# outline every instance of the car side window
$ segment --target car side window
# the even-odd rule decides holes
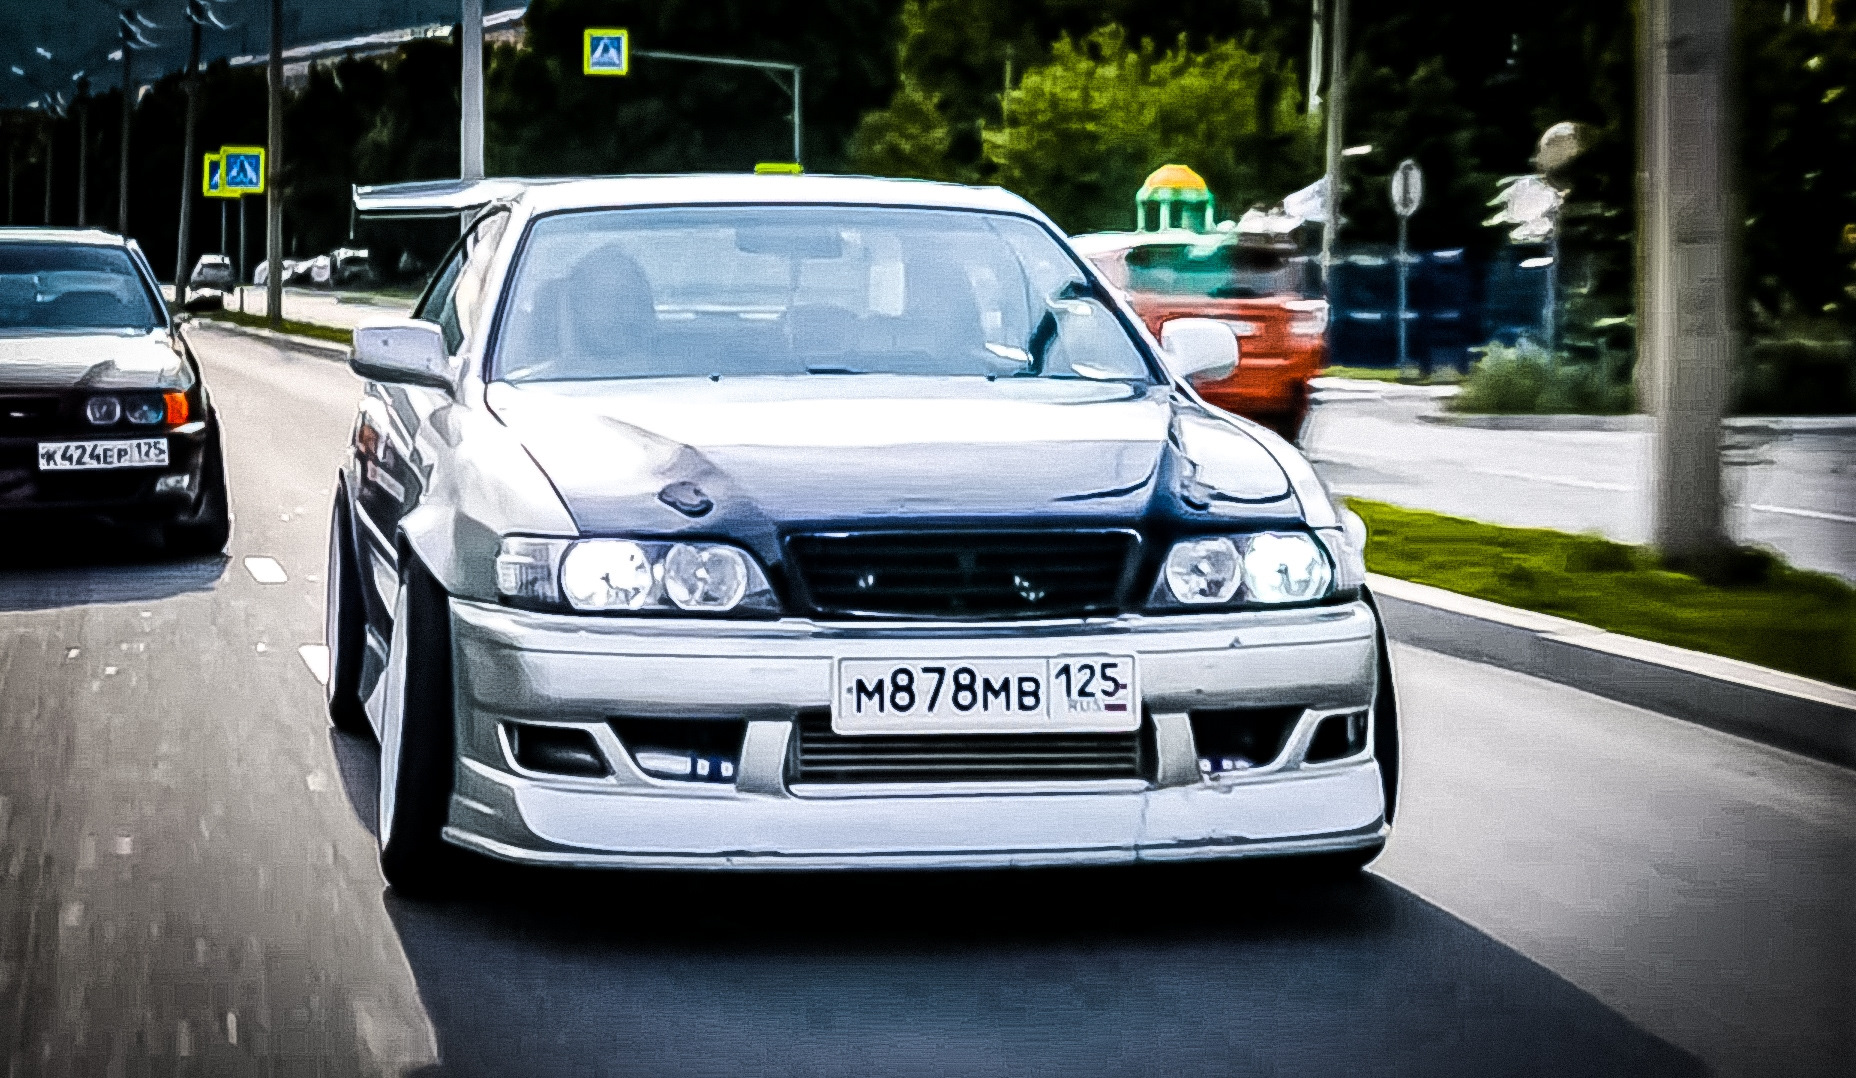
[[[510,217],[505,211],[480,221],[442,271],[438,282],[419,316],[438,323],[442,330],[449,354],[456,355],[463,349],[469,329],[477,326],[488,298],[485,294],[489,266]]]

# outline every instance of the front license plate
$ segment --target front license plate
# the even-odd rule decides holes
[[[89,470],[146,467],[165,467],[169,463],[167,439],[163,437],[132,440],[58,442],[42,442],[38,444],[38,467],[42,470]]]
[[[1127,655],[1068,655],[1047,658],[890,660],[844,659],[837,663],[832,721],[833,731],[842,734],[951,733],[1016,733],[1046,731],[1122,732],[1140,726],[1140,697],[1135,659]]]

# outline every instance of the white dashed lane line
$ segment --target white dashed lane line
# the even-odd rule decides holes
[[[326,645],[316,644],[306,644],[299,647],[299,654],[312,675],[319,683],[326,686],[329,675],[329,651]]]
[[[243,560],[245,566],[255,580],[261,584],[279,584],[287,582],[288,578],[284,569],[276,559],[266,556],[247,556]]]

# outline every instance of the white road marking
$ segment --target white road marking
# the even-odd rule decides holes
[[[330,660],[328,646],[319,644],[306,644],[299,647],[299,654],[312,675],[320,684],[326,686],[328,682]]]
[[[119,836],[115,839],[114,848],[115,854],[119,856],[130,856],[133,851],[133,836]]]
[[[263,642],[256,643],[256,651],[261,654],[267,652],[268,648],[267,644]]]
[[[238,1042],[238,1028],[236,1012],[228,1011],[226,1015],[226,1022],[227,1040],[230,1045],[236,1046]]]
[[[1546,476],[1500,469],[1480,468],[1467,468],[1466,470],[1473,473],[1520,480],[1568,486],[1577,488],[1621,492],[1632,492],[1638,488],[1632,485],[1589,480],[1584,480],[1567,477]]]
[[[322,792],[327,789],[327,777],[320,772],[310,772],[305,777],[306,787],[312,792]]]
[[[77,658],[81,653],[81,649],[77,647],[72,647],[67,649],[66,656],[67,660]]]
[[[114,666],[106,666],[103,671],[105,676],[114,676],[118,673],[118,668]]]
[[[246,556],[243,564],[259,584],[280,584],[286,582],[288,578],[284,569],[276,559],[266,556]]]
[[[1856,524],[1856,516],[1846,515],[1822,511],[1756,504],[1748,507],[1755,511],[1852,524]]]

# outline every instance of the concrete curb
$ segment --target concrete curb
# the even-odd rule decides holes
[[[1417,415],[1418,421],[1430,424],[1495,430],[1542,431],[1572,431],[1647,432],[1654,429],[1651,417],[1644,415],[1562,415],[1490,414],[1434,412]]]
[[[208,318],[197,318],[188,324],[193,327],[209,327],[223,331],[266,339],[283,346],[307,349],[345,360],[351,351],[350,347],[319,339],[279,332],[259,327],[247,327],[234,323]]]
[[[1609,431],[1650,432],[1654,430],[1653,417],[1639,414],[1607,416],[1603,415],[1521,415],[1433,412],[1418,415],[1416,419],[1427,424],[1499,430],[1556,431]],[[1856,434],[1856,416],[1740,416],[1723,419],[1723,428],[1729,432],[1753,434],[1812,434],[1841,435]]]
[[[1393,640],[1525,673],[1846,767],[1856,767],[1856,691],[1746,663],[1609,632],[1578,622],[1518,609],[1416,583],[1370,574],[1368,580]]]

